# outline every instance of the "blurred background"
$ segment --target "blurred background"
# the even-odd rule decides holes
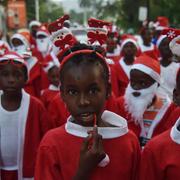
[[[32,20],[37,20],[41,22],[49,22],[53,21],[65,13],[69,13],[71,18],[71,25],[86,25],[87,20],[90,16],[110,21],[117,25],[121,29],[129,33],[135,33],[139,28],[144,20],[155,21],[157,16],[166,16],[169,20],[171,28],[172,27],[180,28],[180,11],[179,0],[127,0],[0,0],[0,29],[3,34],[10,31],[15,31],[20,28],[28,28],[28,23]]]

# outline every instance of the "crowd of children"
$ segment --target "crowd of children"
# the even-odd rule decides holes
[[[19,30],[11,36],[9,44],[0,39],[0,180],[68,180],[72,179],[77,180],[91,179],[96,180],[104,179],[141,180],[160,180],[166,179],[171,180],[180,178],[179,170],[180,166],[179,158],[180,142],[180,30],[171,28],[162,22],[168,19],[160,17],[152,28],[147,24],[142,27],[139,35],[125,34],[120,35],[116,26],[108,22],[92,18],[88,19],[87,36],[88,42],[79,42],[71,32],[70,28],[65,26],[65,22],[70,19],[68,15],[64,15],[55,21],[47,25],[33,20],[29,25],[29,30]]]

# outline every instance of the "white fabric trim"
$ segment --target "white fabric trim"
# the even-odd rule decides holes
[[[118,127],[98,127],[98,133],[102,135],[103,139],[109,139],[119,137],[124,135],[128,133],[127,121],[122,117],[112,112],[108,111],[104,111],[102,115],[102,120]],[[78,137],[82,137],[84,138],[88,136],[88,131],[92,130],[92,127],[86,127],[76,124],[72,122],[72,117],[71,115],[68,119],[66,125],[65,123],[65,128],[66,132],[73,135]]]
[[[17,33],[18,34],[14,34],[11,38],[11,45],[14,46],[12,42],[13,39],[18,39],[22,41],[26,46],[26,47],[30,47],[30,44],[26,38],[22,35]]]
[[[4,55],[4,56],[0,58],[0,62],[1,61],[12,59],[15,61],[19,62],[23,64],[25,64],[25,63],[24,59],[12,54],[7,54],[9,55]]]
[[[140,48],[142,52],[149,51],[155,50],[154,49],[154,44],[153,46],[152,42],[150,46],[146,46],[143,44],[140,45]]]
[[[55,86],[52,84],[50,84],[48,88],[49,90],[58,91],[60,90],[59,87]]]
[[[135,64],[130,68],[132,69],[130,70],[135,69],[139,70],[147,74],[152,77],[152,78],[160,84],[161,83],[160,80],[160,74],[159,74],[152,69],[145,65],[141,64]]]
[[[36,37],[40,35],[45,35],[43,36],[49,37],[51,35],[47,33],[48,32],[42,31],[41,30],[37,32]]]
[[[128,65],[124,62],[124,58],[122,57],[119,61],[119,63],[121,66],[123,70],[127,76],[129,79],[130,77],[130,72],[132,65]]]
[[[175,143],[180,144],[180,131],[176,128],[179,126],[180,122],[180,117],[179,117],[174,126],[171,128],[170,135],[171,138]]]
[[[168,36],[166,35],[160,35],[160,36],[157,41],[156,44],[156,45],[159,49],[159,46],[163,39],[164,39]]]
[[[161,108],[158,112],[154,120],[153,120],[148,132],[147,137],[149,139],[151,139],[153,134],[154,130],[158,124],[159,124],[163,117],[169,107],[171,103],[170,101],[167,101]],[[143,136],[145,136],[144,133],[145,135],[144,130],[144,125],[142,122],[141,127],[141,136],[145,137]]]
[[[97,31],[107,33],[108,32],[107,29],[103,28],[100,28],[90,27],[86,29],[88,30],[86,31]]]
[[[129,42],[132,42],[136,47],[138,50],[139,46],[138,44],[135,40],[131,39],[125,39],[123,42],[122,40],[121,49],[123,49],[124,45]]]
[[[22,113],[20,115],[19,119],[23,120],[21,121],[19,121],[19,131],[18,136],[19,134],[18,143],[18,149],[19,147],[18,154],[18,168],[19,166],[18,173],[18,180],[23,180],[23,163],[24,147],[25,133],[26,125],[28,114],[30,102],[30,95],[23,90],[22,91],[22,95],[23,93],[22,100]]]
[[[36,57],[31,57],[26,60],[27,63],[28,73],[30,73],[31,69],[35,66],[38,61]]]

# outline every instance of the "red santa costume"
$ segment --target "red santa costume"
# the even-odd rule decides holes
[[[41,91],[41,99],[46,108],[48,108],[48,106],[50,102],[50,100],[51,102],[53,98],[58,94],[60,89],[59,86],[56,86],[52,84],[50,84],[48,88]],[[44,69],[47,74],[49,70],[55,66],[56,66],[51,60],[51,63],[50,61]],[[59,67],[58,65],[57,67]]]
[[[93,127],[84,127],[80,125],[75,124],[71,121],[74,119],[70,116],[68,119],[67,123],[63,126],[48,132],[41,143],[38,153],[35,178],[39,180],[68,179],[72,179],[77,169],[79,160],[80,150],[82,143],[84,138],[88,136],[87,132]],[[104,180],[112,178],[114,180],[119,179],[128,180],[137,178],[140,150],[137,139],[131,131],[128,131],[126,120],[119,116],[109,111],[105,111],[102,115],[102,120],[108,122],[116,126],[117,127],[112,128],[108,127],[98,127],[98,132],[102,135],[103,139],[103,146],[106,153],[109,157],[110,163],[103,167],[98,167],[91,173],[90,179],[96,180],[97,179],[104,179]],[[63,143],[66,142],[67,146]]]
[[[140,101],[138,100],[140,96],[136,97],[133,96],[133,92],[138,91],[133,89],[132,89],[130,83],[127,88],[124,96],[117,99],[117,103],[119,111],[119,114],[124,117],[127,118],[129,128],[136,134],[138,138],[141,138],[144,143],[145,143],[154,136],[159,134],[171,127],[173,122],[171,120],[167,121],[171,113],[175,108],[175,106],[169,101],[161,98],[157,96],[153,104],[149,107],[148,106],[152,101],[156,93],[157,89],[157,82],[160,82],[160,66],[158,62],[147,56],[141,56],[136,59],[136,60],[134,64],[131,69],[136,69],[141,71],[147,74],[153,78],[156,82],[151,86],[148,88],[142,90],[138,90],[141,92],[142,96]],[[145,102],[145,105],[141,106],[144,102]]]
[[[28,70],[28,81],[24,87],[25,91],[34,96],[39,97],[40,95],[41,85],[40,87],[41,77],[41,72],[40,65],[37,58],[33,56],[30,50],[29,38],[29,34],[25,32],[21,32],[21,33],[14,34],[11,38],[11,42],[13,50],[15,51],[22,56],[23,56],[26,62]],[[23,44],[24,45],[16,46],[13,44],[13,40],[14,40],[16,39],[20,40]]]
[[[39,145],[41,138],[50,127],[47,115],[44,107],[40,101],[34,97],[29,95],[22,89],[22,97],[21,101],[20,106],[17,110],[13,111],[8,111],[4,109],[2,105],[2,100],[0,96],[0,115],[1,137],[1,143],[0,141],[1,147],[1,179],[4,180],[8,179],[9,180],[13,179],[14,180],[33,179],[34,173],[34,169],[36,157],[37,149]],[[24,60],[19,56],[15,54],[10,53],[3,56],[0,60],[17,59],[18,62],[25,64]],[[0,95],[2,96],[3,91]]]
[[[119,91],[118,96],[123,96],[125,92],[125,90],[129,82],[130,70],[132,65],[127,65],[124,60],[124,59],[123,55],[116,63],[115,65],[116,69],[117,76],[118,82]],[[137,42],[136,43],[135,39],[129,38],[127,38],[123,40],[121,44],[121,52],[125,44],[127,44],[129,42],[133,43],[136,47],[138,51],[139,48]],[[136,58],[135,56],[134,58]]]
[[[176,77],[179,67],[180,67],[178,63],[174,62],[172,62],[167,66],[165,66],[161,65],[161,83],[159,88],[158,89],[158,95],[162,97],[166,97],[165,98],[168,96],[172,101],[173,91],[174,90],[176,83]],[[157,44],[158,49],[160,44],[166,37],[167,39],[167,35],[161,35],[158,39],[156,44]],[[160,60],[163,58],[159,57],[159,61]]]
[[[148,143],[143,151],[142,156],[141,163],[140,176],[140,180],[145,180],[143,179],[150,180],[162,180],[167,179],[169,180],[180,179],[180,175],[179,171],[180,167],[180,132],[178,128],[180,124],[180,117],[179,119],[171,129],[158,136],[153,139]]]

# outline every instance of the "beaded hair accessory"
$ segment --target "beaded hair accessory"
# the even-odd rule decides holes
[[[89,28],[87,29],[88,33],[87,31],[88,40],[91,45],[101,45],[105,44],[105,43],[107,39],[107,35],[108,31],[107,27],[112,25],[110,24],[112,23],[101,20],[99,20],[94,18],[90,18],[88,21]]]
[[[74,41],[73,36],[71,32],[68,28],[64,27],[64,22],[69,19],[69,15],[65,15],[61,17],[60,18],[53,22],[48,25],[48,29],[51,35],[51,39],[52,41],[55,45],[56,46],[63,50],[67,45],[70,46],[74,43]]]

